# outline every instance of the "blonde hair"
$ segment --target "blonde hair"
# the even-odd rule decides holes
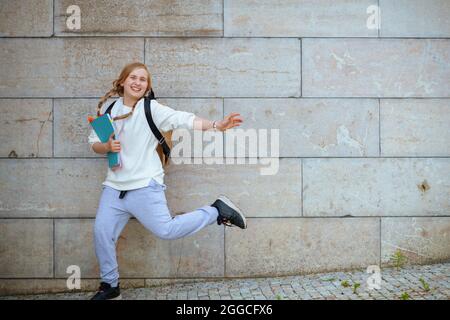
[[[118,78],[113,81],[113,88],[106,93],[103,97],[101,97],[97,107],[97,116],[101,116],[101,109],[103,105],[110,97],[118,95],[118,96],[123,97],[124,93],[124,87],[120,85],[126,80],[130,73],[136,69],[142,68],[146,71],[148,75],[147,80],[147,88],[143,96],[147,95],[148,92],[152,90],[151,77],[150,72],[145,64],[138,62],[132,62],[134,63],[127,64],[122,70]],[[134,110],[134,105],[129,113],[113,118],[113,120],[117,120],[124,119],[128,117],[132,114]]]

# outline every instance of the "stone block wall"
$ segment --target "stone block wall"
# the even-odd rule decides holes
[[[399,250],[414,264],[431,263],[450,259],[450,2],[446,0],[284,0],[276,1],[228,0],[134,0],[130,1],[108,0],[0,0],[0,294],[65,291],[68,265],[81,267],[82,289],[94,289],[98,283],[98,267],[93,248],[93,224],[106,168],[106,159],[91,151],[87,142],[89,130],[85,115],[94,113],[97,102],[127,62],[144,61],[151,71],[155,92],[163,104],[215,120],[231,112],[240,112],[245,120],[243,129],[279,129],[280,142],[278,175],[260,175],[261,164],[186,164],[169,166],[166,178],[168,203],[174,215],[211,203],[220,192],[229,195],[248,214],[248,231],[211,226],[190,237],[174,241],[160,240],[132,219],[117,244],[122,286],[131,287],[184,279],[270,276],[390,265],[392,254]],[[67,8],[72,5],[80,7],[81,29],[69,30]]]

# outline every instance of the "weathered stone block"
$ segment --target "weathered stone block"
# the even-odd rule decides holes
[[[194,1],[171,1],[169,5],[165,0],[135,0],[131,1],[109,0],[99,0],[94,1],[84,0],[76,2],[81,12],[81,24],[79,30],[71,30],[67,27],[66,21],[71,15],[66,13],[67,8],[75,2],[69,0],[55,0],[55,34],[62,36],[98,35],[109,36],[174,36],[178,37],[191,36],[223,36],[222,1],[218,0]]]
[[[131,38],[120,39],[116,38],[62,39],[57,37],[50,39],[0,39],[0,57],[1,73],[9,76],[0,78],[0,97],[92,97],[101,95],[110,89],[112,83],[118,76],[124,65],[131,62],[144,60],[144,40]]]
[[[255,218],[248,220],[248,226],[247,230],[226,229],[225,242],[226,267],[225,276],[252,276],[259,275],[266,276],[283,275],[313,272],[321,272],[365,267],[379,263],[379,218],[351,218],[347,219],[331,218],[271,218],[263,219]]]
[[[50,37],[53,33],[53,0],[22,0],[20,1],[2,1],[0,8],[0,37]]]
[[[381,154],[384,156],[450,156],[450,100],[446,99],[381,99],[380,112]]]
[[[223,164],[182,164],[169,166],[165,182],[168,187],[166,191],[169,207],[175,212],[186,212],[208,204],[212,204],[219,194],[224,194],[237,204],[248,217],[301,216],[301,165],[299,159],[279,159],[279,166],[277,175],[261,175],[260,169],[267,166],[259,163],[250,165],[249,159],[243,159],[247,164],[237,164],[237,159],[231,159],[235,164],[225,164],[226,158]],[[274,161],[278,159],[263,159]]]
[[[245,120],[239,128],[246,130],[256,129],[259,135],[261,130],[267,130],[267,141],[271,141],[271,129],[279,129],[279,156],[284,157],[341,156],[378,156],[379,152],[378,129],[378,102],[374,99],[225,99],[225,114],[238,111]],[[250,150],[248,144],[241,152],[247,156]],[[271,144],[268,143],[268,155],[270,156]]]
[[[302,64],[303,68],[302,77],[302,96],[308,97],[450,97],[450,86],[444,84],[450,83],[450,40],[432,39],[422,40],[412,39],[302,39]]]
[[[55,145],[55,157],[105,157],[95,153],[91,148],[88,142],[88,137],[92,128],[89,124],[87,120],[88,115],[96,116],[96,110],[99,99],[54,99],[55,121],[54,129],[55,133],[54,141]]]
[[[395,217],[390,218],[382,218],[381,227],[381,246],[382,264],[391,266],[394,262],[393,255],[398,251],[406,258],[405,263],[410,264],[418,264],[442,262],[450,260],[450,217]]]
[[[432,0],[428,1],[416,0],[380,0],[380,6],[382,22],[381,24],[380,35],[384,37],[450,37],[450,4],[448,0]]]
[[[334,1],[330,0],[322,1],[299,0],[293,1],[258,1],[236,0],[225,0],[224,5],[224,20],[225,36],[283,37],[360,37],[377,36],[377,29],[369,29],[366,22],[368,18],[367,7],[379,4],[374,0],[355,1],[349,0],[342,0]]]
[[[68,277],[67,268],[72,265],[80,267],[81,278],[88,277],[86,278],[100,277],[99,269],[95,254],[94,239],[94,219],[55,219],[55,271],[56,277]]]
[[[2,159],[0,163],[0,200],[0,217],[26,218],[33,217],[95,217],[101,190],[101,184],[106,176],[107,164],[107,159],[50,159],[46,160],[36,159],[27,160],[23,159]]]
[[[44,278],[53,277],[53,221],[50,219],[0,219],[0,277],[7,278]]]
[[[180,97],[271,97],[285,97],[300,96],[300,43],[298,39],[232,39],[220,38],[198,39],[153,39],[146,39],[146,49],[145,60],[152,73],[156,75],[154,82],[161,96]]]
[[[0,99],[0,113],[3,115],[0,121],[0,156],[14,158],[18,157],[22,158],[27,157],[51,157],[53,152],[52,147],[53,116],[52,109],[52,101],[47,99]]]
[[[305,216],[343,216],[347,215],[358,216],[407,216],[447,215],[450,208],[450,186],[448,182],[448,172],[450,172],[450,159],[408,159],[376,158],[370,159],[303,159],[303,210]]]

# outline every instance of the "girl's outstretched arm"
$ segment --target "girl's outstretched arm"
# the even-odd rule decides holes
[[[203,131],[207,130],[214,129],[214,123],[217,130],[222,131],[238,126],[243,122],[243,119],[241,118],[239,113],[232,113],[228,115],[222,120],[213,121],[205,119],[195,116],[194,121],[194,129],[197,130],[203,130]]]

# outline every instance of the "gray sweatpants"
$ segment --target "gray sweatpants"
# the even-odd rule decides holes
[[[193,234],[205,227],[216,222],[218,214],[216,207],[205,206],[193,211],[172,217],[168,208],[164,191],[167,185],[162,185],[152,179],[147,187],[128,191],[123,199],[119,199],[120,191],[104,185],[100,200],[94,227],[95,249],[100,268],[100,275],[103,281],[114,287],[118,284],[119,276],[116,252],[116,244],[120,234],[130,218],[134,216],[145,228],[161,239],[176,239]]]

